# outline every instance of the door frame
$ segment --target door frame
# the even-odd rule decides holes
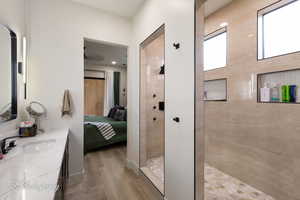
[[[204,200],[205,187],[204,182],[204,178],[205,148],[204,118],[204,82],[203,59],[203,53],[204,31],[204,4],[206,0],[195,0],[195,33],[194,39],[195,43],[195,55],[194,57],[195,61],[194,68],[195,66],[194,77],[195,84],[194,105],[194,135],[195,141],[194,140],[195,156],[194,161],[195,173],[194,171],[195,179],[194,189],[195,195],[195,200]]]

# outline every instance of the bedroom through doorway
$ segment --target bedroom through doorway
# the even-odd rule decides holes
[[[120,45],[97,41],[89,39],[85,39],[84,42],[84,152],[85,154],[103,150],[110,148],[113,146],[126,146],[127,138],[127,47]]]

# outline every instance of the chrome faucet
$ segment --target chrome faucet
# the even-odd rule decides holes
[[[6,148],[6,142],[7,140],[17,138],[21,136],[13,136],[5,138],[0,141],[0,147],[3,154],[7,154],[10,149],[14,147],[15,147],[15,141],[10,142],[9,146],[10,147]]]

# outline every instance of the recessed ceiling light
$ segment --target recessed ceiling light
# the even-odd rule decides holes
[[[229,25],[228,24],[227,22],[224,22],[220,24],[221,27],[225,27]]]
[[[118,63],[116,61],[112,61],[112,64],[115,65]]]

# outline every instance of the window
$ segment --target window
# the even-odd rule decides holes
[[[279,2],[261,10],[258,13],[258,59],[262,59],[277,56],[300,51],[300,28],[299,24],[300,14],[300,0],[283,0]]]
[[[204,46],[204,69],[205,71],[219,68],[224,67],[226,66],[227,60],[227,35],[226,28],[223,28],[205,37]]]

